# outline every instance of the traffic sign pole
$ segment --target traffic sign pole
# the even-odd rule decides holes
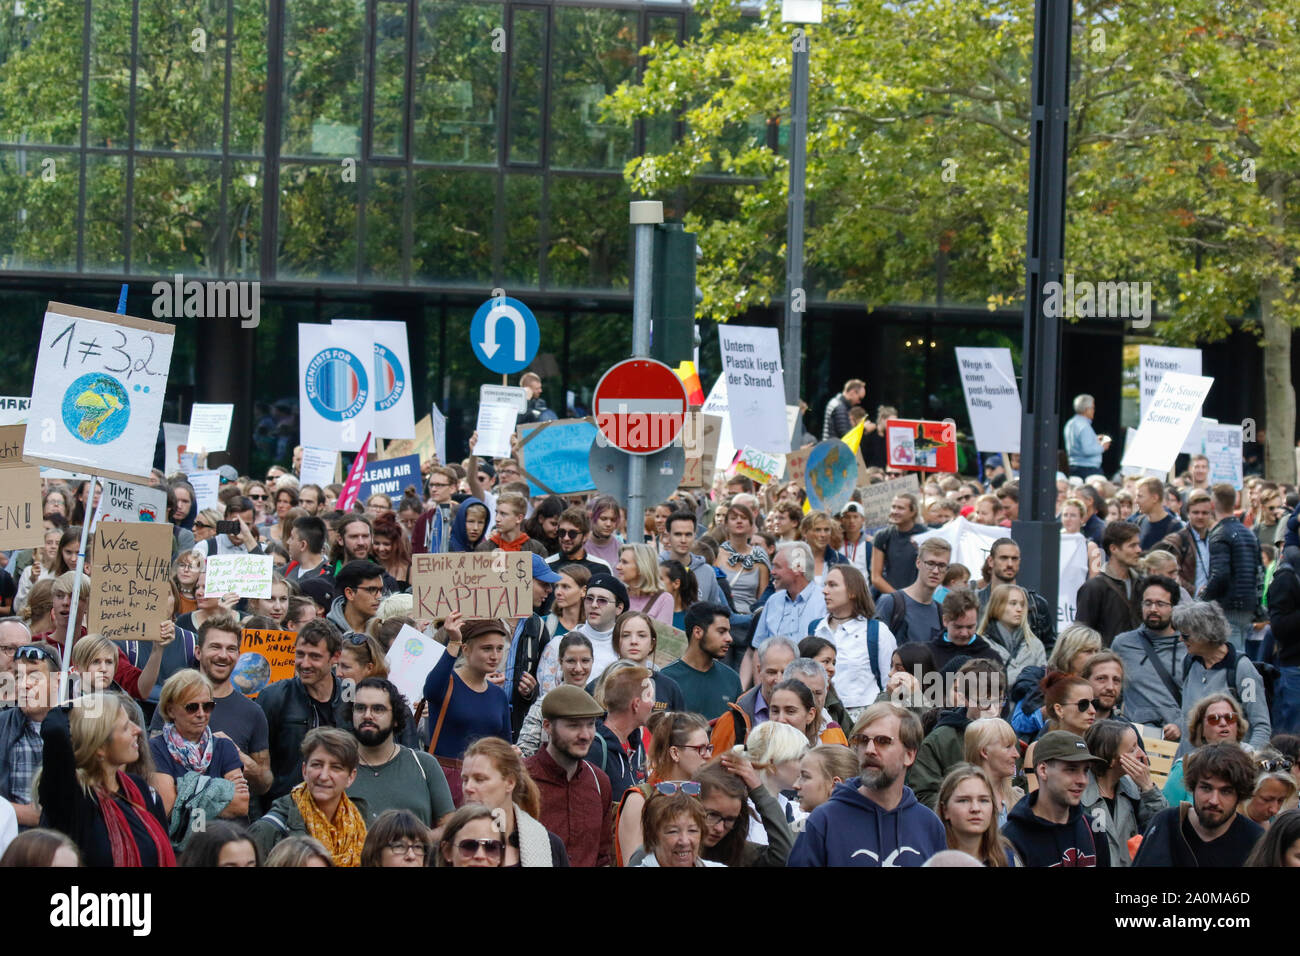
[[[633,286],[633,325],[632,357],[648,357],[650,346],[654,227],[663,222],[662,201],[635,201],[630,203],[630,222],[635,228],[635,252]],[[629,455],[627,511],[628,540],[635,542],[644,542],[645,480],[646,458],[642,455]]]

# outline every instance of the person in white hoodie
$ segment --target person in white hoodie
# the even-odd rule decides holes
[[[586,635],[591,642],[593,654],[592,673],[599,674],[619,657],[612,644],[613,631],[618,617],[629,608],[629,599],[625,585],[611,574],[596,574],[589,580],[584,599],[585,621],[573,631]]]

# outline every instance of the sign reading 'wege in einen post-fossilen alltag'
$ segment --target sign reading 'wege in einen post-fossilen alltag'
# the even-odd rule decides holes
[[[510,618],[529,615],[532,609],[532,577],[531,552],[518,553],[494,551],[474,553],[412,554],[411,580],[415,603],[412,617],[435,619],[444,618],[459,610],[466,619],[495,618]]]

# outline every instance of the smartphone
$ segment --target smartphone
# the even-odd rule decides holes
[[[240,535],[240,521],[231,521],[220,520],[216,522],[216,534],[236,535]]]

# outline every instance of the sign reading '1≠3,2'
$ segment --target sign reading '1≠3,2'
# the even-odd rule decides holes
[[[167,324],[52,302],[45,313],[35,370],[23,458],[29,463],[132,480],[150,475],[174,340],[174,327]]]

